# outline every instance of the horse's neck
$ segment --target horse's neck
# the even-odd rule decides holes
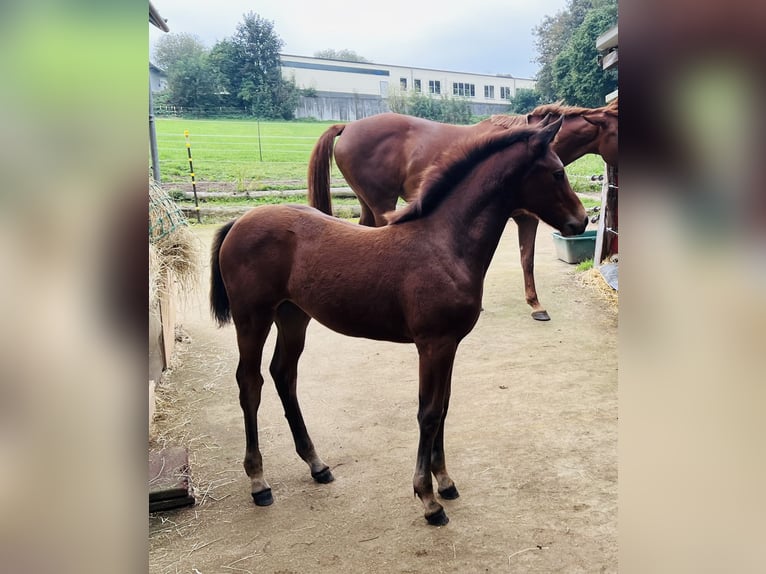
[[[445,247],[449,248],[457,258],[463,260],[467,266],[483,277],[487,270],[497,247],[512,210],[510,198],[507,193],[496,186],[488,186],[474,173],[449,194],[424,222],[431,227],[433,233],[445,232]]]
[[[598,153],[598,147],[599,141],[597,137],[579,132],[573,129],[567,129],[566,123],[554,141],[553,148],[555,152],[559,157],[564,165],[567,165],[587,154],[592,153]]]

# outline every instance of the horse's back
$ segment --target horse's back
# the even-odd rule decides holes
[[[384,113],[348,123],[335,145],[334,154],[336,164],[348,182],[358,195],[362,196],[374,211],[382,196],[395,198],[399,195],[410,202],[416,195],[423,171],[437,159],[455,140],[476,127],[453,125],[396,113]]]

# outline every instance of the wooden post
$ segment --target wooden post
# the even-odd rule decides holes
[[[608,171],[606,164],[604,164],[605,174],[606,176],[602,182],[601,199],[601,208],[598,223],[594,255],[593,265],[597,268],[601,266],[604,243],[604,236],[606,224],[606,211],[609,180],[607,171]]]
[[[605,165],[606,176],[602,184],[601,199],[601,208],[597,231],[596,243],[594,253],[594,266],[598,268],[605,259],[618,251],[612,247],[617,245],[618,219],[617,215],[618,205],[617,194],[618,190],[617,169]]]

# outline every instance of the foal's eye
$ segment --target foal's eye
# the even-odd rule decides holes
[[[554,172],[553,171],[553,176],[556,181],[563,181],[565,176],[565,172],[562,170]]]

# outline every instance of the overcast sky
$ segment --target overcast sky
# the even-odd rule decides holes
[[[488,74],[508,74],[522,78],[534,78],[537,72],[534,28],[548,15],[552,16],[566,7],[566,0],[480,0],[476,2],[445,2],[441,0],[387,0],[383,2],[323,2],[315,0],[279,0],[260,3],[249,0],[153,0],[154,6],[167,21],[171,33],[192,33],[208,47],[234,34],[245,13],[251,11],[274,23],[274,31],[284,42],[282,53],[309,56],[326,49],[348,49],[375,63]],[[163,32],[150,25],[150,47]]]

